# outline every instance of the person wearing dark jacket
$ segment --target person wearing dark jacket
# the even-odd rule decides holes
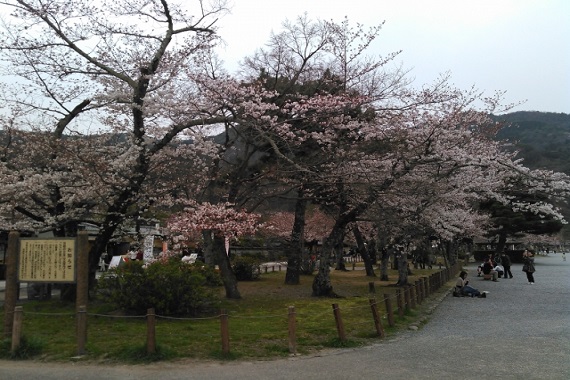
[[[484,275],[491,275],[492,277],[492,281],[498,282],[498,273],[494,268],[495,266],[493,262],[491,257],[489,256],[485,261],[482,268],[482,271]]]
[[[534,284],[534,274],[535,270],[533,253],[531,251],[525,250],[523,253],[523,271],[526,273],[528,282],[530,284]]]
[[[508,278],[512,279],[513,275],[510,268],[511,266],[511,261],[509,256],[504,251],[501,257],[501,263],[503,267],[504,273],[503,277],[506,279]]]

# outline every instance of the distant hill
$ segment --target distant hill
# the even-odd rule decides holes
[[[528,112],[524,111],[495,116],[495,120],[507,121],[510,125],[499,131],[496,138],[510,141],[516,149],[520,151],[519,156],[524,159],[524,164],[528,167],[533,169],[540,168],[563,172],[570,175],[570,114],[558,113]]]
[[[570,175],[570,114],[558,113],[528,112],[516,112],[493,117],[497,120],[509,122],[508,126],[499,131],[497,138],[501,140],[508,140],[513,144],[513,148],[519,151],[519,157],[524,159],[523,164],[532,169],[546,169],[565,173]],[[570,203],[563,203],[559,205],[567,221],[570,221]],[[563,235],[570,241],[570,224],[563,227]]]

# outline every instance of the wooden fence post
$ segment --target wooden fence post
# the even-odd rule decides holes
[[[87,311],[85,305],[82,305],[77,308],[77,331],[76,329],[77,337],[77,355],[81,356],[85,354],[86,352],[87,330]]]
[[[4,337],[9,338],[13,331],[14,313],[19,293],[19,288],[17,280],[17,264],[20,234],[16,231],[10,231],[8,237],[8,241],[5,260],[6,260],[5,286],[4,301]]]
[[[375,284],[374,282],[370,282],[368,283],[369,287],[369,293],[371,294],[375,294],[376,292],[375,288]]]
[[[420,306],[421,305],[423,301],[423,297],[422,284],[420,279],[419,279],[415,281],[415,286],[417,298],[417,302]]]
[[[404,295],[405,303],[405,310],[409,312],[411,304],[410,299],[410,287],[407,285],[406,284],[402,290],[402,291]]]
[[[412,284],[409,285],[410,299],[410,306],[413,310],[414,309],[416,308],[416,303],[417,297],[415,288],[416,287]]]
[[[89,288],[88,284],[89,274],[89,250],[88,231],[80,231],[77,235],[77,242],[78,250],[77,254],[76,273],[77,280],[76,293],[76,310],[79,310],[79,306],[86,306],[88,303],[88,294]]]
[[[372,298],[369,299],[369,304],[370,304],[374,322],[375,327],[377,334],[380,338],[384,338],[385,335],[380,316],[378,312],[376,301],[376,299]]]
[[[346,341],[346,336],[343,323],[338,305],[339,304],[332,304],[333,311],[338,334],[340,341],[342,342]]]
[[[403,295],[401,289],[398,288],[396,291],[397,303],[398,310],[398,314],[400,318],[404,316],[404,304]]]
[[[22,306],[17,306],[14,308],[13,319],[12,333],[11,352],[14,354],[20,345],[22,332],[23,314],[23,310]]]
[[[221,334],[222,346],[222,353],[227,354],[230,352],[229,339],[229,326],[228,319],[229,321],[228,315],[226,310],[221,310],[220,313]]]
[[[289,306],[288,309],[288,326],[289,348],[289,352],[292,354],[296,354],[296,314],[295,307],[293,306]]]
[[[154,308],[149,308],[147,311],[147,317],[146,315],[147,323],[147,340],[146,344],[147,348],[147,354],[151,355],[156,352],[156,317]]]
[[[388,294],[384,294],[385,303],[387,314],[388,322],[390,327],[394,327],[395,325],[393,310],[390,295]]]

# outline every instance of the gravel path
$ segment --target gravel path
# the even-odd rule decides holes
[[[273,380],[310,379],[453,379],[546,379],[566,380],[570,378],[570,261],[564,262],[559,254],[536,258],[535,285],[529,285],[519,263],[512,267],[513,279],[502,279],[498,282],[485,281],[477,277],[474,264],[469,267],[471,286],[489,291],[486,299],[445,297],[434,311],[428,323],[417,331],[403,332],[395,338],[363,348],[325,351],[316,356],[305,356],[269,361],[219,363],[215,362],[201,363],[194,361],[133,366],[127,365],[105,366],[77,363],[62,364],[21,361],[0,361],[0,379],[84,380],[101,379],[141,380],[154,379],[166,380],[181,379],[269,379]]]

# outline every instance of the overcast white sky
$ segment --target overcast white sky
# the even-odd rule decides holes
[[[306,12],[311,19],[332,20],[340,22],[346,15],[352,24],[359,23],[369,27],[386,21],[375,44],[375,51],[384,55],[397,50],[404,50],[396,60],[410,70],[416,85],[433,82],[442,72],[451,72],[453,82],[458,88],[469,89],[472,85],[490,95],[497,91],[506,91],[505,102],[527,101],[515,110],[570,113],[570,0],[285,0],[233,0],[232,13],[220,20],[220,35],[227,43],[227,47],[219,53],[229,67],[266,43],[271,31],[278,32],[284,19],[292,20]]]

